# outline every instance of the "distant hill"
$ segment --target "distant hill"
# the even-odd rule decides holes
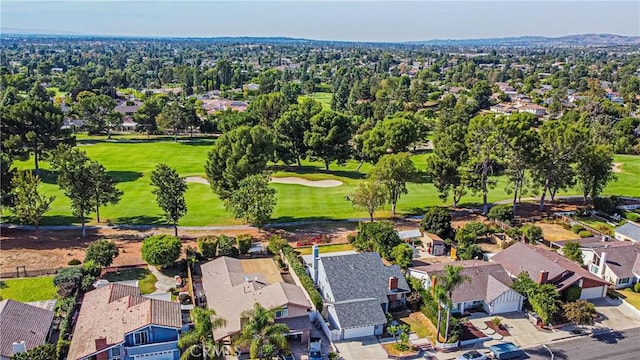
[[[418,45],[449,46],[557,46],[561,45],[568,46],[600,46],[605,45],[609,46],[614,45],[640,45],[640,36],[625,36],[610,34],[581,34],[579,35],[571,35],[559,37],[528,36],[499,38],[465,39],[458,40],[446,39],[439,39],[424,41],[409,42],[412,44]]]

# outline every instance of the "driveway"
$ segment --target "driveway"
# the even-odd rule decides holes
[[[591,301],[596,307],[596,311],[602,316],[602,319],[596,322],[591,330],[596,333],[603,331],[612,329],[619,330],[623,330],[633,328],[640,326],[640,311],[625,303],[620,300],[616,300],[606,297],[605,298]]]
[[[364,359],[371,360],[387,360],[388,358],[386,353],[375,337],[374,336],[350,340],[345,340],[337,342],[333,342],[338,351],[340,356],[345,360],[360,360]]]

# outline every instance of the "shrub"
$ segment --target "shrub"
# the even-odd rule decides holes
[[[278,235],[274,235],[270,237],[269,242],[267,248],[268,252],[275,255],[280,253],[280,252],[284,247],[288,246],[288,241],[280,236]]]
[[[228,236],[224,235],[220,235],[217,240],[218,252],[219,256],[234,256],[235,252],[234,251],[233,243],[233,239]]]
[[[636,293],[640,293],[640,282],[635,284],[633,289]]]
[[[622,200],[616,196],[609,197],[597,197],[593,199],[594,206],[595,210],[611,215],[615,214],[618,210],[618,206],[623,204]]]
[[[201,254],[199,253],[197,248],[193,246],[187,246],[185,249],[185,253],[188,261],[190,261],[194,262],[199,259],[201,258]]]
[[[17,353],[11,356],[11,360],[50,360],[56,358],[56,347],[52,344],[44,344],[32,348],[26,352],[21,353]]]
[[[501,221],[509,224],[513,221],[514,217],[513,209],[512,205],[508,204],[502,205],[496,205],[492,207],[489,211],[488,215],[488,219]]]
[[[85,292],[91,290],[96,280],[96,277],[92,275],[88,274],[87,274],[82,278],[80,289]]]
[[[636,222],[640,221],[640,215],[636,213],[632,212],[625,212],[624,215],[625,218],[631,221],[635,221]]]
[[[90,261],[87,261],[83,264],[82,269],[85,275],[89,275],[95,277],[97,277],[101,274],[102,270],[102,266],[93,260],[88,260]]]
[[[580,232],[585,230],[585,229],[582,225],[578,224],[573,224],[575,225],[571,225],[571,231],[575,233],[575,234],[579,234]]]
[[[291,267],[296,274],[300,280],[303,286],[309,295],[314,305],[319,312],[322,312],[323,308],[323,300],[312,279],[307,272],[305,267],[297,256],[296,252],[289,245],[283,248],[284,254]]]
[[[84,276],[82,269],[79,267],[75,266],[61,269],[56,275],[53,280],[54,284],[58,289],[59,294],[64,297],[68,296],[74,293],[79,287]]]
[[[198,238],[197,241],[198,248],[203,257],[207,258],[211,258],[216,256],[218,246],[218,242],[217,237],[213,236],[204,236]]]
[[[527,238],[530,243],[534,243],[538,241],[543,239],[543,233],[542,228],[536,225],[530,224],[525,224],[521,229],[522,232]]]
[[[512,228],[508,228],[505,232],[506,235],[512,238],[517,240],[518,239],[521,237],[522,233],[521,229],[513,227]]]
[[[583,230],[578,233],[578,234],[581,238],[585,238],[593,236],[594,235],[590,232],[586,230]]]
[[[491,321],[495,326],[500,327],[502,325],[502,321],[501,318],[496,316],[497,317],[493,317]]]
[[[435,234],[444,239],[453,239],[454,233],[451,224],[451,217],[450,212],[447,208],[441,207],[432,207],[425,213],[423,218],[421,221],[421,227],[423,231]]]
[[[582,290],[579,286],[573,285],[566,290],[564,295],[566,303],[567,302],[573,302],[579,300],[581,295]]]
[[[104,267],[110,266],[113,262],[114,258],[118,256],[119,252],[117,247],[115,243],[111,241],[105,240],[98,240],[89,244],[86,251],[85,256],[85,262],[92,260]]]
[[[180,257],[182,249],[182,244],[179,238],[168,235],[154,235],[144,239],[141,250],[142,257],[149,265],[156,266],[167,267],[171,265]]]
[[[240,254],[247,254],[249,251],[251,247],[252,242],[252,238],[251,235],[245,234],[241,234],[236,237],[236,241],[238,250]]]
[[[74,266],[76,265],[80,265],[82,262],[80,260],[73,258],[75,259],[70,260],[68,263],[68,265]]]

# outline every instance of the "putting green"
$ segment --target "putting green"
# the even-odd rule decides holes
[[[91,158],[102,163],[119,182],[118,186],[125,194],[118,205],[101,208],[101,222],[117,224],[163,224],[162,215],[151,192],[150,174],[157,163],[164,162],[175,168],[181,176],[204,176],[204,167],[206,155],[215,140],[209,139],[181,139],[177,144],[166,137],[148,139],[142,135],[116,137],[111,141],[106,141],[102,138],[79,136],[79,145]],[[345,199],[345,195],[350,194],[371,168],[371,164],[364,164],[359,173],[355,171],[359,163],[350,160],[345,166],[332,165],[329,173],[324,172],[321,162],[304,161],[302,167],[272,166],[275,177],[297,177],[313,181],[322,180],[336,180],[342,182],[342,186],[321,188],[290,184],[271,184],[277,191],[278,202],[272,219],[277,222],[316,219],[343,219],[368,217],[365,212],[353,208],[350,202]],[[222,203],[207,185],[198,183],[189,183],[186,198],[188,209],[187,215],[180,220],[180,225],[187,226],[222,225],[242,223],[229,216]],[[615,157],[615,161],[621,163],[622,172],[616,174],[618,179],[606,188],[605,193],[640,197],[640,156],[621,155]],[[77,224],[78,220],[72,216],[68,200],[55,184],[55,174],[49,171],[49,164],[43,161],[43,191],[56,196],[50,212],[46,214],[43,224],[50,225]],[[426,207],[443,204],[431,183],[413,183],[408,185],[409,193],[401,197],[397,210],[403,214],[421,213]],[[489,192],[489,201],[496,201],[511,198],[505,191],[506,177],[496,177],[497,186]],[[482,196],[469,194],[462,199],[462,204],[479,204]],[[427,154],[419,154],[412,158],[418,168],[424,170]],[[19,169],[33,169],[33,160],[15,163]],[[390,214],[387,206],[375,216],[384,216]],[[575,189],[572,194],[579,193]]]

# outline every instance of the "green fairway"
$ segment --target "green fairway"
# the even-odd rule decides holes
[[[204,166],[207,154],[215,140],[207,138],[192,139],[182,138],[177,144],[168,137],[158,137],[149,139],[144,135],[115,136],[112,141],[106,141],[104,137],[92,137],[78,135],[78,145],[93,159],[103,164],[112,176],[119,181],[118,187],[125,193],[118,205],[101,208],[101,221],[116,224],[163,224],[162,215],[151,192],[150,174],[157,163],[164,162],[175,168],[181,176],[204,176]],[[278,192],[278,202],[272,219],[278,222],[314,219],[343,219],[368,217],[365,212],[353,208],[344,196],[351,193],[372,167],[365,163],[357,173],[358,162],[352,160],[343,166],[332,164],[329,172],[324,172],[322,162],[304,161],[302,167],[271,166],[275,177],[297,176],[310,180],[332,179],[341,181],[343,185],[337,187],[319,188],[288,184],[272,184]],[[222,203],[207,185],[196,183],[189,183],[186,199],[188,208],[187,214],[179,223],[184,226],[219,225],[237,224],[242,223],[232,218],[226,211]],[[618,178],[605,189],[605,194],[640,196],[640,156],[621,155],[615,157],[615,161],[621,163],[622,172],[616,174]],[[413,183],[408,185],[409,193],[399,198],[398,211],[402,214],[420,214],[426,207],[443,204],[431,183]],[[41,187],[45,193],[57,195],[51,210],[45,217],[44,224],[55,225],[78,223],[77,219],[72,216],[68,200],[55,184],[55,174],[49,171],[43,171],[44,183]],[[497,185],[489,193],[489,202],[511,198],[506,192],[506,177],[496,177]],[[461,204],[477,204],[481,202],[481,194],[469,194],[462,199]],[[418,154],[412,158],[418,169],[424,170],[428,154]],[[25,162],[16,162],[16,166],[23,169],[33,168],[33,160]],[[388,206],[375,216],[389,216]],[[49,165],[45,162],[41,162],[42,169],[49,170]],[[579,194],[578,189],[570,194]]]
[[[331,107],[332,93],[326,92],[316,92],[307,95],[303,95],[298,98],[299,101],[301,99],[299,98],[304,98],[304,97],[313,99],[321,103],[323,108],[323,109],[327,110],[331,109]]]
[[[57,290],[53,283],[53,276],[46,276],[42,277],[25,278],[0,280],[0,297],[3,299],[9,299],[21,302],[29,302],[56,299],[57,297]]]

